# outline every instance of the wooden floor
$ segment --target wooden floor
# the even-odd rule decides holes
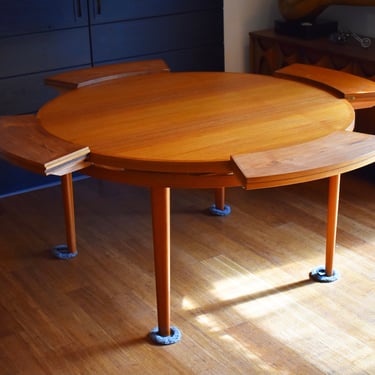
[[[309,270],[324,262],[325,241],[326,181],[267,190],[248,192],[238,189],[227,190],[233,213],[227,217],[211,217],[206,209],[211,203],[212,191],[172,191],[172,321],[183,333],[182,342],[168,347],[153,346],[146,335],[156,324],[149,192],[144,189],[86,179],[75,184],[79,257],[69,261],[52,259],[49,248],[65,239],[60,191],[58,187],[33,192],[0,200],[0,375],[59,375],[188,374],[211,375],[260,374],[375,374],[375,184],[355,175],[343,176],[336,260],[335,265],[343,277],[333,284],[320,284],[309,281]]]

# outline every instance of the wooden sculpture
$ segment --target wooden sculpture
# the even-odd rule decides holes
[[[285,19],[289,21],[306,20],[313,20],[324,10],[331,5],[341,5],[364,6],[375,6],[375,0],[278,0],[280,12]]]

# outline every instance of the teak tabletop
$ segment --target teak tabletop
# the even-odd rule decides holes
[[[329,277],[334,273],[332,268],[336,229],[339,180],[340,173],[358,167],[375,160],[373,139],[360,136],[352,141],[346,136],[354,127],[354,111],[349,103],[321,89],[285,79],[250,74],[202,72],[198,73],[173,73],[145,75],[107,81],[68,92],[47,103],[37,114],[43,128],[56,137],[90,149],[89,161],[92,165],[81,172],[92,176],[151,188],[155,270],[158,317],[158,326],[151,334],[156,343],[169,344],[178,341],[180,337],[179,329],[170,325],[170,188],[222,188],[233,186],[252,188],[252,180],[258,168],[271,174],[277,172],[277,184],[274,178],[262,187],[306,181],[331,176],[326,255],[326,272]],[[325,139],[323,153],[314,163],[310,163],[316,152],[320,152],[319,139]],[[342,146],[337,156],[332,143],[338,141]],[[305,142],[308,152],[305,156],[303,151]],[[283,178],[290,173],[293,179]],[[321,162],[325,168],[319,168]]]
[[[293,82],[264,76],[231,73],[166,73],[120,79],[72,91],[50,102],[40,110],[39,117],[44,128],[54,135],[78,144],[90,147],[91,153],[90,159],[93,163],[120,167],[137,171],[207,173],[213,172],[224,173],[230,172],[230,156],[234,154],[265,150],[304,142],[327,135],[336,130],[342,130],[352,126],[354,117],[352,108],[347,102],[337,99],[328,93]]]

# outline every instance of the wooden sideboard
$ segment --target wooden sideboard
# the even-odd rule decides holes
[[[251,72],[265,74],[272,74],[275,70],[287,65],[294,63],[302,63],[316,65],[343,71],[375,80],[375,39],[369,48],[365,49],[360,46],[358,42],[351,38],[344,44],[339,44],[331,42],[328,37],[308,40],[291,37],[275,33],[273,30],[264,30],[262,31],[250,32],[250,66]]]
[[[328,37],[309,40],[278,34],[271,30],[262,30],[249,33],[250,41],[250,72],[260,74],[273,74],[275,70],[294,63],[317,65],[337,70],[341,70],[346,72],[370,79],[375,81],[375,40],[372,40],[371,46],[366,49],[361,47],[357,41],[351,38],[344,44],[339,44],[331,42]],[[375,108],[356,110],[356,117],[355,130],[365,133],[375,134]],[[375,165],[374,164],[359,171],[367,177],[375,181]]]
[[[366,49],[361,47],[357,41],[351,38],[344,44],[340,44],[330,41],[328,37],[309,40],[278,34],[271,30],[262,30],[249,33],[250,41],[250,72],[253,73],[271,75],[275,70],[293,63],[301,63],[315,65],[343,71],[370,79],[375,81],[375,40],[373,39],[370,47]],[[366,133],[375,134],[375,107],[370,109],[356,110],[356,123],[355,130]],[[374,171],[375,169],[372,165],[370,170]]]

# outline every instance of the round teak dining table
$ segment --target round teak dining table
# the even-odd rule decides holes
[[[294,148],[326,137],[337,132],[352,130],[354,125],[354,111],[349,103],[319,88],[285,79],[249,74],[214,72],[185,72],[152,74],[111,80],[74,90],[57,97],[42,107],[37,115],[41,125],[45,130],[61,139],[90,148],[88,160],[92,164],[81,173],[100,178],[130,184],[149,187],[151,191],[158,326],[150,333],[155,342],[162,344],[174,343],[180,339],[180,330],[170,324],[170,188],[203,188],[222,189],[229,187],[244,186],[243,178],[235,167],[232,156],[245,154],[258,155],[273,155],[274,150]],[[284,167],[279,160],[274,160],[268,167],[273,170]],[[334,186],[339,186],[336,178]],[[293,179],[290,183],[300,182]]]

